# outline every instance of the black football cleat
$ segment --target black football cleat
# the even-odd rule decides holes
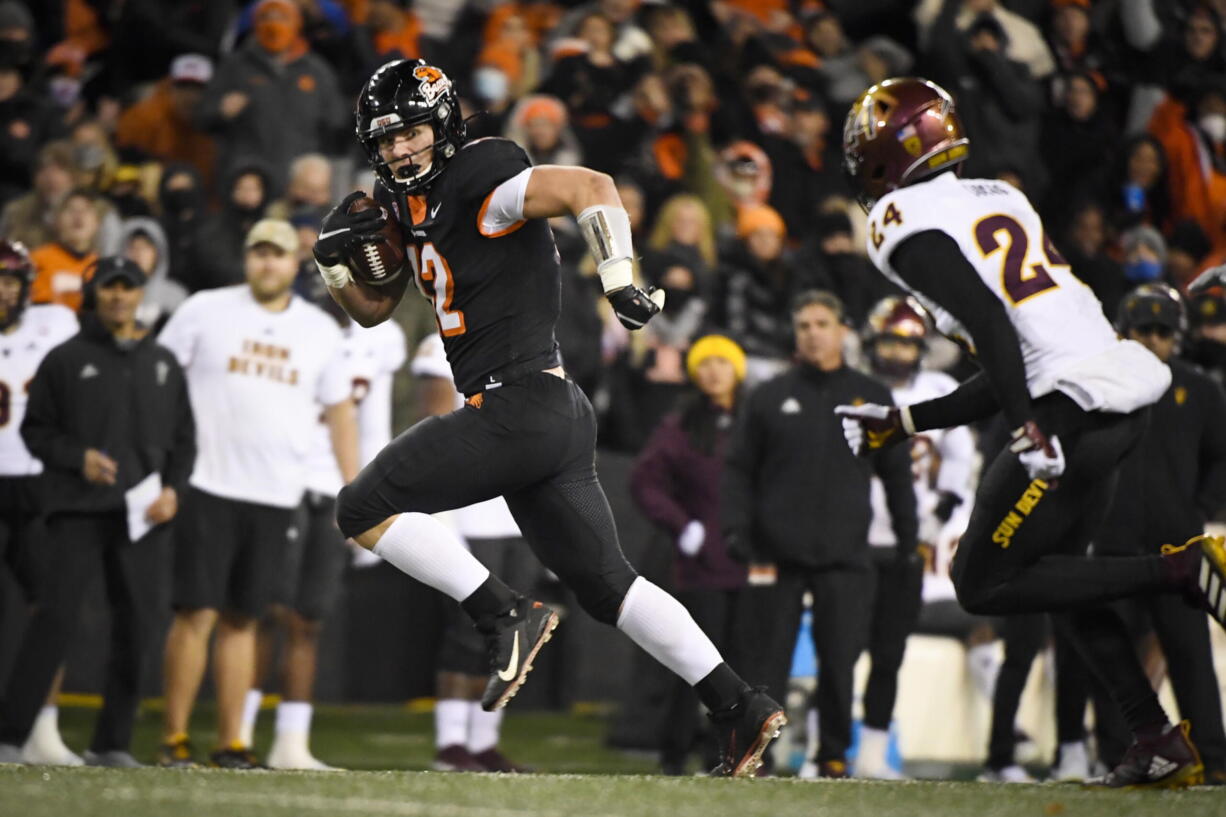
[[[754,777],[762,764],[762,756],[771,740],[778,737],[787,719],[783,708],[766,694],[764,687],[747,688],[740,693],[739,701],[729,708],[712,712],[708,716],[714,728],[720,750],[721,762],[709,773],[715,777]]]
[[[237,770],[264,770],[268,768],[258,760],[257,756],[247,747],[237,742],[228,747],[217,749],[209,755],[209,763],[210,767]]]
[[[1168,725],[1159,736],[1134,740],[1119,765],[1103,777],[1088,779],[1084,785],[1088,787],[1099,787],[1133,789],[1153,788],[1160,789],[1173,789],[1202,784],[1204,780],[1204,768],[1198,751],[1189,739],[1190,723],[1185,720],[1178,724]]]
[[[156,766],[171,768],[192,768],[197,766],[191,741],[185,734],[181,734],[169,741],[159,745],[156,757]]]
[[[520,690],[533,666],[533,662],[542,647],[551,637],[559,622],[557,613],[537,601],[520,598],[508,612],[478,623],[478,628],[486,637],[490,663],[490,677],[481,702],[483,710],[492,712],[501,709]]]
[[[1201,535],[1191,539],[1181,546],[1163,545],[1161,551],[1169,572],[1177,583],[1182,586],[1185,598],[1195,607],[1206,610],[1221,626],[1226,627],[1226,539],[1217,536]]]

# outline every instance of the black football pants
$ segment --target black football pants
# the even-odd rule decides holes
[[[898,675],[904,656],[907,639],[914,629],[919,617],[922,599],[923,563],[915,560],[900,561],[896,556],[894,547],[871,547],[870,552],[874,568],[875,584],[867,649],[871,660],[871,668],[864,692],[864,725],[872,729],[888,730],[897,697]]]
[[[98,752],[129,749],[144,671],[158,628],[166,623],[168,574],[165,563],[168,528],[162,525],[134,544],[128,539],[126,518],[123,512],[96,514],[55,515],[48,520],[46,568],[38,589],[36,606],[22,640],[0,709],[0,742],[21,745],[26,740],[81,618],[81,604],[92,581],[102,576],[111,613],[111,637],[102,706],[89,749]]]
[[[401,512],[436,513],[503,496],[524,537],[543,564],[574,592],[580,605],[600,622],[615,624],[624,596],[637,575],[620,550],[613,516],[594,469],[596,426],[594,413],[586,395],[571,381],[543,371],[486,391],[457,411],[421,421],[389,444],[338,497],[338,523],[345,536],[357,535]]]
[[[997,771],[1014,764],[1016,735],[1015,724],[1020,701],[1034,661],[1047,639],[1049,629],[1046,616],[1042,614],[1028,614],[1003,617],[999,625],[1004,647],[1004,658],[998,673],[992,701],[992,719],[990,728],[987,766]]]
[[[1067,465],[1057,485],[1030,479],[1015,455],[1005,448],[986,469],[979,485],[968,529],[962,538],[951,570],[960,603],[970,612],[983,615],[1052,612],[1054,625],[1070,640],[1119,705],[1131,730],[1165,719],[1137,659],[1123,622],[1105,603],[1120,598],[1163,591],[1160,556],[1144,556],[1113,559],[1089,558],[1085,552],[1109,509],[1120,462],[1143,434],[1149,413],[1143,410],[1127,415],[1084,412],[1066,396],[1055,392],[1035,402],[1037,420],[1046,433],[1059,436]]]

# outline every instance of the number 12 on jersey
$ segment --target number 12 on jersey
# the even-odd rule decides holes
[[[432,242],[427,242],[418,249],[412,246],[408,254],[414,270],[414,275],[419,291],[433,303],[440,334],[444,337],[451,337],[462,334],[466,331],[463,310],[450,310],[454,294],[454,277],[445,258],[439,253]]]

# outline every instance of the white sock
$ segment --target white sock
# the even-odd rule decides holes
[[[255,725],[262,702],[263,696],[262,690],[256,689],[250,689],[245,698],[240,731],[242,735],[249,736],[253,734]],[[248,737],[244,737],[244,743],[250,747],[252,741]]]
[[[989,701],[993,698],[996,681],[1002,661],[997,645],[994,641],[968,648],[967,653],[968,667],[973,685],[982,697]]]
[[[54,705],[45,705],[40,710],[28,735],[27,740],[41,746],[58,748],[63,743],[58,728],[58,707]]]
[[[436,748],[440,749],[455,745],[464,745],[468,742],[470,716],[471,712],[470,706],[471,702],[458,699],[441,699],[436,702],[435,709],[435,716]]]
[[[876,775],[886,768],[886,757],[888,746],[889,735],[887,731],[866,727],[862,727],[860,731],[860,739],[855,768],[857,775]]]
[[[679,602],[653,583],[640,576],[635,579],[625,597],[617,622],[617,627],[627,634],[634,642],[692,686],[704,678],[723,661],[714,645]]]
[[[500,735],[500,730],[505,710],[487,712],[482,709],[480,702],[470,702],[469,727],[467,739],[467,748],[471,754],[475,755],[498,746]]]
[[[313,704],[303,701],[283,701],[278,704],[276,713],[275,734],[279,736],[292,733],[305,735],[309,734],[313,711]]]
[[[467,549],[459,535],[439,521],[424,513],[408,512],[399,515],[375,545],[374,552],[403,572],[459,601],[467,599],[491,574]]]

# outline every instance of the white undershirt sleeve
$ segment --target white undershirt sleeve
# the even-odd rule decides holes
[[[496,237],[510,233],[524,222],[523,209],[527,185],[533,169],[529,167],[497,186],[486,198],[478,214],[478,230],[483,236]]]

